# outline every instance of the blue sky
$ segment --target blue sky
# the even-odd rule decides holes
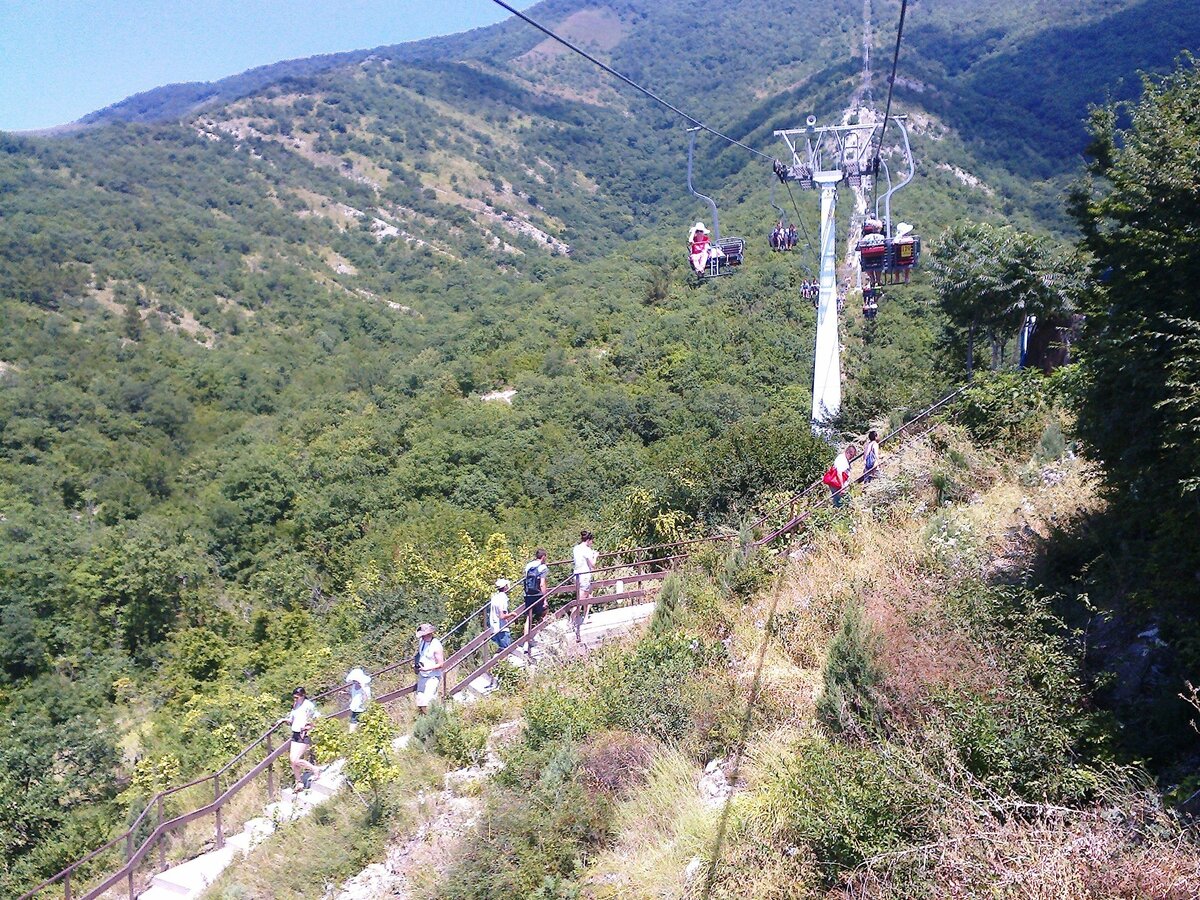
[[[509,14],[490,0],[191,0],[0,0],[0,130],[27,130],[63,124],[136,93],[174,82],[215,80],[263,64],[324,53],[368,48],[460,31],[497,22]],[[514,0],[513,7],[527,10],[532,0]]]

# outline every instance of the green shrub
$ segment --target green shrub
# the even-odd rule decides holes
[[[862,606],[852,602],[845,611],[841,628],[831,643],[823,674],[824,684],[816,704],[818,715],[825,724],[838,731],[876,731],[881,723],[881,713],[876,693],[882,674],[877,658],[878,638],[864,618]]]
[[[853,747],[813,735],[800,742],[773,770],[756,801],[760,814],[781,829],[783,840],[810,847],[828,884],[869,857],[910,845],[924,836],[927,804],[913,784],[905,762],[898,758],[892,748]]]
[[[563,740],[579,740],[604,723],[603,713],[592,703],[585,699],[569,696],[551,688],[544,688],[534,692],[526,699],[524,708],[526,721],[525,740],[532,749],[539,749],[551,742]]]
[[[984,444],[999,444],[1008,449],[1024,449],[1032,446],[1041,430],[1043,418],[1047,407],[1046,380],[1038,371],[1025,370],[1020,372],[994,372],[978,378],[964,394],[957,408],[957,419],[966,427],[977,442]]]
[[[613,805],[604,792],[587,789],[581,782],[575,750],[567,743],[537,751],[517,750],[505,771],[499,788],[490,796],[480,826],[468,833],[445,880],[438,887],[434,895],[462,900],[510,900],[517,897],[563,898],[577,896],[571,878],[588,863],[589,853],[609,838]]]
[[[427,752],[435,753],[460,766],[476,765],[482,757],[488,734],[487,725],[467,725],[456,711],[438,703],[433,703],[426,714],[419,716],[414,724],[413,737]]]

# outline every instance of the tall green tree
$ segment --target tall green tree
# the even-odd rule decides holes
[[[1093,137],[1087,176],[1072,194],[1073,213],[1083,232],[1082,245],[1095,257],[1099,284],[1087,298],[1084,367],[1086,381],[1079,408],[1079,430],[1103,465],[1107,485],[1132,539],[1138,542],[1144,585],[1170,595],[1194,594],[1194,576],[1200,575],[1200,543],[1194,539],[1200,524],[1196,495],[1189,490],[1198,475],[1195,457],[1197,414],[1194,398],[1198,381],[1196,321],[1200,319],[1200,226],[1200,69],[1194,56],[1185,55],[1175,72],[1160,80],[1146,80],[1140,101],[1094,110],[1091,121]]]
[[[1057,321],[1064,319],[1075,308],[1084,273],[1077,259],[1044,239],[1018,231],[1010,226],[995,226],[984,223],[964,223],[949,229],[934,253],[931,266],[935,291],[953,332],[953,340],[964,348],[968,378],[975,368],[975,349],[979,341],[986,339],[991,347],[991,368],[1001,366],[1003,347],[1027,315]]]

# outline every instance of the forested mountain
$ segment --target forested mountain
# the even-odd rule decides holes
[[[715,285],[691,286],[681,248],[687,225],[709,212],[686,191],[686,135],[681,121],[520,22],[512,21],[463,35],[263,68],[210,86],[160,88],[84,118],[84,127],[56,137],[0,135],[0,703],[13,728],[0,732],[2,895],[92,848],[138,799],[172,777],[212,765],[266,718],[293,683],[326,679],[346,661],[384,661],[404,652],[415,620],[451,621],[482,601],[487,572],[540,543],[561,554],[580,525],[599,525],[603,547],[660,539],[737,521],[753,498],[806,481],[828,462],[807,421],[814,313],[797,289],[816,261],[807,241],[791,256],[768,254],[770,164],[706,135],[698,142],[697,187],[720,202],[722,230],[751,240],[745,270]],[[1016,4],[958,0],[911,3],[894,107],[909,117],[919,169],[896,208],[931,240],[958,220],[1005,221],[1056,240],[1072,235],[1062,190],[1080,168],[1087,103],[1136,95],[1139,70],[1166,71],[1183,48],[1200,46],[1200,22],[1177,0]],[[530,12],[618,69],[727,134],[775,156],[774,129],[840,118],[856,90],[881,105],[899,3],[737,0],[703,12],[683,2],[549,0]],[[846,325],[847,428],[923,403],[960,378],[959,355],[921,277],[868,324],[853,314]],[[798,195],[795,215],[816,235],[813,195]],[[861,85],[865,20],[874,69]]]

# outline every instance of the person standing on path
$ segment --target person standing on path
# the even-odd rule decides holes
[[[843,452],[839,453],[823,477],[823,482],[830,488],[834,507],[841,508],[851,478],[850,473],[851,464],[858,455],[858,448],[853,444],[848,444]]]
[[[417,628],[416,636],[420,644],[414,659],[414,667],[417,677],[415,700],[418,714],[426,714],[431,703],[438,695],[441,684],[445,659],[444,648],[441,642],[435,637],[436,629],[431,623],[424,623]]]
[[[877,430],[871,430],[868,435],[867,441],[864,448],[864,473],[861,482],[868,483],[878,477],[878,463],[879,451],[878,434]]]
[[[581,603],[574,616],[577,643],[581,640],[581,628],[588,611],[587,601],[591,595],[592,574],[598,560],[598,553],[593,547],[594,534],[588,530],[582,530],[579,543],[573,548],[573,571],[577,588],[577,598]]]
[[[509,611],[509,591],[511,586],[509,580],[505,578],[499,578],[495,583],[495,592],[491,595],[488,611],[488,626],[492,633],[491,638],[500,652],[504,650],[513,642],[509,629],[509,622],[512,617]]]
[[[349,708],[349,731],[354,732],[357,728],[359,719],[371,697],[370,688],[371,677],[360,667],[355,667],[346,675],[346,682],[349,686],[350,697]]]
[[[320,776],[321,768],[310,761],[306,757],[311,747],[310,731],[319,714],[313,702],[307,698],[305,687],[300,686],[293,691],[293,706],[286,718],[291,728],[291,741],[289,750],[290,764],[295,780],[295,790],[299,791],[308,787],[304,777],[305,771]]]
[[[539,623],[544,617],[547,611],[548,573],[548,567],[545,561],[547,556],[546,549],[538,548],[535,553],[534,559],[525,566],[523,580],[524,602],[529,611],[529,621],[531,627]]]

